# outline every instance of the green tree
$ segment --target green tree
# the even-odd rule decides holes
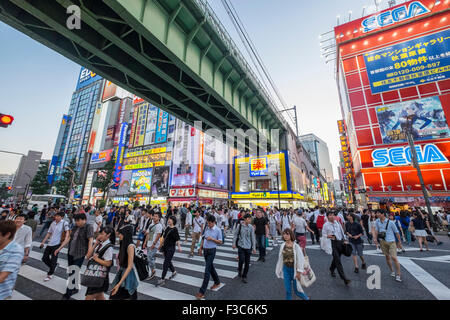
[[[40,167],[30,184],[30,188],[31,188],[33,194],[39,194],[37,195],[48,194],[49,192],[51,187],[47,180],[47,177],[49,166],[48,162],[41,166]]]
[[[57,189],[57,194],[63,195],[65,196],[69,196],[69,192],[72,186],[71,187],[72,177],[72,173],[69,169],[64,169],[62,175],[60,179],[56,181],[55,185]],[[78,174],[76,171],[76,167],[77,165],[75,157],[73,159],[69,161],[67,167],[71,169],[75,172],[74,183],[74,188],[78,183]]]
[[[8,188],[8,186],[7,188],[6,183],[2,183],[4,184],[0,187],[0,199],[6,199],[12,196],[11,192],[10,194]]]
[[[93,183],[93,187],[98,189],[102,191],[103,193],[103,199],[105,199],[111,187],[112,183],[115,165],[115,162],[114,157],[111,157],[111,160],[107,163],[102,171],[104,172],[104,175],[97,175],[97,180]]]

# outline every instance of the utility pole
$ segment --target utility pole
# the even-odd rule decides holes
[[[298,138],[299,134],[298,125],[297,110],[297,107],[295,106],[292,108],[279,111],[281,113],[294,110],[294,119],[296,127],[296,134]]]
[[[410,147],[411,153],[411,157],[412,163],[416,170],[420,183],[422,191],[425,201],[431,226],[432,226],[435,232],[437,231],[434,219],[431,208],[428,191],[425,186],[419,163],[418,162],[417,154],[414,143],[414,139],[412,133],[413,128],[412,127],[413,123],[412,122],[414,116],[408,116],[406,123],[402,125],[402,128],[405,133]]]

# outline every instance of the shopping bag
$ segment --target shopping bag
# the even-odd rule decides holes
[[[320,239],[320,245],[321,249],[325,251],[327,254],[331,255],[332,253],[332,249],[331,240],[327,238],[322,236]]]
[[[343,253],[346,257],[350,257],[352,254],[353,249],[351,245],[349,244],[351,243],[343,243]]]
[[[306,288],[310,286],[316,281],[316,277],[315,274],[310,266],[309,261],[309,257],[305,256],[304,269],[305,274],[302,273],[300,276],[300,282],[302,286]]]
[[[82,275],[81,273],[81,277],[80,281],[81,285],[86,286],[84,287],[98,288],[103,286],[105,280],[109,273],[109,268],[102,265],[93,260],[89,260],[86,269]]]

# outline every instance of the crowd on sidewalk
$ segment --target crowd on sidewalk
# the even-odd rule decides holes
[[[0,220],[0,300],[10,298],[21,266],[27,263],[37,225],[41,225],[39,237],[45,235],[41,242],[42,260],[49,269],[43,281],[51,282],[58,264],[58,256],[62,253],[67,254],[68,268],[72,272],[87,262],[86,270],[81,275],[81,285],[86,287],[86,300],[118,299],[137,300],[137,291],[140,281],[156,279],[156,257],[159,253],[163,255],[162,273],[154,285],[163,286],[178,275],[172,260],[177,250],[181,254],[181,242],[187,243],[190,234],[191,246],[186,258],[191,259],[197,254],[204,257],[205,267],[203,283],[196,295],[196,299],[205,299],[210,278],[215,282],[210,289],[215,290],[223,285],[213,263],[218,249],[224,244],[228,234],[232,237],[232,248],[237,250],[236,256],[238,276],[244,284],[248,283],[251,255],[258,253],[258,262],[265,263],[269,238],[276,245],[281,238],[277,262],[274,267],[276,276],[283,279],[287,300],[292,299],[292,291],[302,300],[310,300],[303,290],[316,281],[307,253],[307,239],[308,233],[313,244],[318,243],[323,251],[331,255],[330,276],[336,277],[336,271],[347,287],[350,283],[341,261],[341,255],[352,256],[355,274],[368,267],[364,257],[364,239],[373,244],[385,255],[387,266],[396,281],[401,282],[401,268],[396,254],[405,252],[404,246],[418,240],[420,251],[429,250],[429,240],[440,244],[431,227],[427,214],[418,208],[396,214],[378,210],[373,211],[366,209],[361,212],[345,208],[283,209],[273,208],[266,209],[260,208],[248,209],[222,206],[201,207],[184,205],[179,207],[169,207],[164,217],[159,207],[137,206],[133,208],[125,206],[113,206],[98,208],[91,205],[67,208],[63,205],[46,205],[39,213],[36,207],[25,214],[15,205],[2,209]],[[450,213],[441,211],[435,217],[439,226],[446,227],[450,226]],[[78,287],[69,286],[61,299],[69,299],[79,291]],[[110,284],[109,273],[113,266],[117,268],[114,280]],[[114,254],[114,244],[119,240],[118,254]],[[184,241],[179,235],[184,229]]]

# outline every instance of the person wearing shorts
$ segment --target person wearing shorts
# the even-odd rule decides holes
[[[359,274],[359,269],[358,265],[357,256],[359,256],[362,264],[362,268],[364,271],[367,267],[363,255],[363,242],[362,237],[364,232],[362,227],[360,223],[356,222],[356,218],[355,214],[351,213],[347,217],[348,221],[345,225],[345,230],[347,235],[349,239],[350,244],[352,247],[352,257],[355,267],[354,272]]]
[[[304,255],[306,256],[306,231],[313,232],[309,227],[306,221],[303,216],[303,210],[299,209],[296,214],[292,220],[291,225],[292,230],[294,231],[295,237],[298,243],[301,248]]]
[[[379,210],[377,214],[378,218],[375,223],[373,233],[374,231],[374,240],[375,244],[381,243],[380,244],[382,252],[385,256],[388,266],[391,271],[391,276],[394,277],[396,281],[401,282],[401,270],[399,262],[397,256],[397,247],[395,237],[400,240],[400,233],[394,223],[388,219],[385,215],[383,211]],[[397,271],[397,276],[393,269],[391,259],[394,263]],[[402,249],[401,240],[399,242],[399,245]]]

